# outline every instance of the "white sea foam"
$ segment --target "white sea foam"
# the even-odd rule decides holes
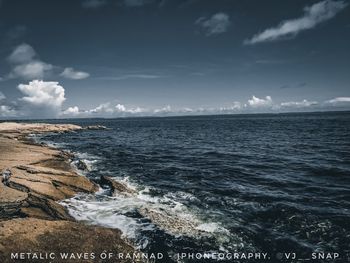
[[[100,225],[112,228],[119,228],[123,233],[124,237],[136,241],[140,248],[147,246],[148,240],[138,235],[141,231],[152,231],[157,227],[175,236],[189,236],[199,238],[202,236],[229,235],[229,231],[217,223],[203,221],[196,212],[189,209],[186,205],[181,202],[181,199],[192,200],[197,198],[191,194],[185,194],[182,192],[169,193],[163,196],[151,196],[149,188],[144,188],[132,196],[118,195],[114,197],[105,196],[103,190],[99,191],[96,195],[86,194],[81,194],[76,197],[60,202],[69,209],[70,214],[78,220],[82,220],[92,224]],[[124,178],[121,182],[136,190],[139,187],[128,178]],[[144,218],[130,216],[130,214],[140,213]],[[219,238],[227,242],[227,238]]]
[[[112,228],[116,228],[120,229],[125,237],[132,239],[137,239],[137,231],[141,229],[146,230],[152,230],[153,226],[148,223],[144,223],[137,219],[132,218],[125,215],[126,214],[133,211],[134,209],[133,205],[127,200],[122,200],[118,198],[111,198],[104,195],[102,199],[90,194],[80,194],[73,198],[60,202],[67,207],[71,215],[78,220],[85,221],[91,224],[94,224]]]
[[[55,148],[63,148],[68,144],[64,143],[58,143],[48,140],[46,140],[44,135],[40,134],[29,134],[28,137],[32,139],[35,143],[39,144],[41,143],[45,143],[47,146]],[[52,133],[46,133],[45,135],[54,134]]]
[[[97,156],[86,153],[80,152],[75,152],[73,153],[78,159],[73,161],[72,163],[73,167],[75,167],[78,172],[83,174],[84,175],[85,173],[77,168],[77,164],[81,161],[86,165],[88,173],[89,172],[97,170],[96,165],[100,160],[101,158]]]
[[[198,230],[210,233],[220,232],[225,233],[229,233],[229,231],[218,224],[218,223],[211,222],[209,223],[203,223],[197,226],[196,229],[198,229]]]

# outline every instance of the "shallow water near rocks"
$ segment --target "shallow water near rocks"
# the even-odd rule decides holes
[[[85,175],[97,181],[102,175],[109,175],[137,190],[137,195],[130,197],[120,196],[110,197],[106,188],[95,195],[79,195],[63,202],[76,218],[95,224],[118,228],[143,251],[156,251],[171,255],[178,252],[231,251],[274,253],[288,251],[296,252],[301,257],[308,257],[312,251],[331,251],[345,254],[349,252],[350,236],[350,113],[337,113],[209,116],[191,117],[147,118],[65,120],[61,121],[81,125],[103,125],[112,129],[95,131],[86,130],[75,133],[45,135],[42,140],[76,153],[92,167]]]

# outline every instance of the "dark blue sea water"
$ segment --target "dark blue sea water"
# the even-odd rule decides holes
[[[98,182],[101,175],[111,176],[137,190],[137,195],[130,197],[121,196],[111,197],[108,190],[102,190],[96,195],[80,195],[64,203],[75,217],[88,222],[122,229],[124,235],[143,251],[160,251],[170,255],[180,252],[228,251],[249,252],[267,252],[273,257],[278,252],[296,252],[299,258],[309,258],[313,251],[339,252],[344,261],[346,254],[350,252],[350,113],[333,113],[268,115],[238,115],[187,117],[72,120],[61,121],[83,125],[106,125],[110,130],[86,131],[46,136],[42,139],[75,153],[90,165],[91,169],[86,175]]]

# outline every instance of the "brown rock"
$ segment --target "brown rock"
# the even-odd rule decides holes
[[[27,199],[28,195],[27,193],[10,188],[0,183],[0,219],[7,219],[15,217],[21,217],[20,213],[21,207],[24,201]]]
[[[0,171],[8,167],[12,173],[7,186],[0,182],[0,263],[13,262],[10,258],[10,252],[51,252],[59,254],[61,252],[78,252],[99,253],[104,251],[131,253],[135,250],[121,239],[121,234],[119,230],[90,226],[75,222],[64,207],[56,202],[73,196],[79,192],[93,193],[98,189],[97,185],[85,177],[78,175],[71,166],[69,161],[73,156],[53,148],[36,144],[25,138],[30,133],[74,131],[82,128],[74,125],[29,124],[7,123],[0,123]],[[64,260],[64,262],[102,262],[97,259],[79,260]],[[63,262],[60,260],[40,260],[40,262]],[[129,192],[119,185],[118,189],[123,192]],[[126,260],[113,260],[112,262],[130,262]],[[35,262],[27,259],[16,261],[27,262]]]
[[[27,205],[25,203],[24,207],[35,208],[41,209],[43,213],[46,213],[46,216],[49,218],[57,220],[57,219],[66,220],[73,220],[73,219],[69,214],[66,208],[57,203],[50,199],[44,197],[38,194],[32,193],[30,193],[26,201]],[[25,210],[24,211],[22,210],[24,214]]]
[[[0,262],[4,263],[17,261],[11,260],[11,253],[22,252],[53,253],[57,257],[53,260],[47,259],[40,260],[40,262],[63,262],[60,258],[60,253],[82,253],[95,254],[96,259],[78,260],[64,260],[64,262],[133,262],[130,260],[117,260],[114,258],[109,261],[102,261],[97,257],[103,252],[112,252],[115,256],[118,253],[134,253],[134,248],[121,239],[121,233],[119,230],[93,226],[87,226],[76,222],[66,221],[51,221],[29,218],[26,219],[16,219],[0,222]],[[20,262],[38,262],[38,261],[27,259]]]

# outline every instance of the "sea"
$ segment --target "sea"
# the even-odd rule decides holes
[[[266,252],[271,262],[303,262],[314,259],[318,262],[333,262],[322,259],[322,253],[338,253],[338,262],[347,262],[350,257],[350,112],[330,112],[324,113],[268,114],[244,115],[125,118],[111,119],[75,119],[49,121],[55,123],[71,123],[81,125],[105,125],[107,130],[88,130],[58,134],[37,135],[35,139],[75,154],[74,164],[80,160],[86,163],[88,170],[79,172],[101,185],[97,194],[81,194],[61,202],[75,218],[89,224],[121,229],[124,237],[140,251],[147,253],[161,253],[167,256],[160,262],[263,262],[256,255]],[[99,182],[102,175],[109,176],[136,192],[132,195],[119,194],[112,196],[110,187]],[[204,253],[221,253],[222,259],[192,259],[193,255],[201,257]],[[225,256],[231,253],[236,253],[236,260]],[[296,261],[285,259],[289,252]],[[249,255],[254,255],[249,261],[243,257]]]

